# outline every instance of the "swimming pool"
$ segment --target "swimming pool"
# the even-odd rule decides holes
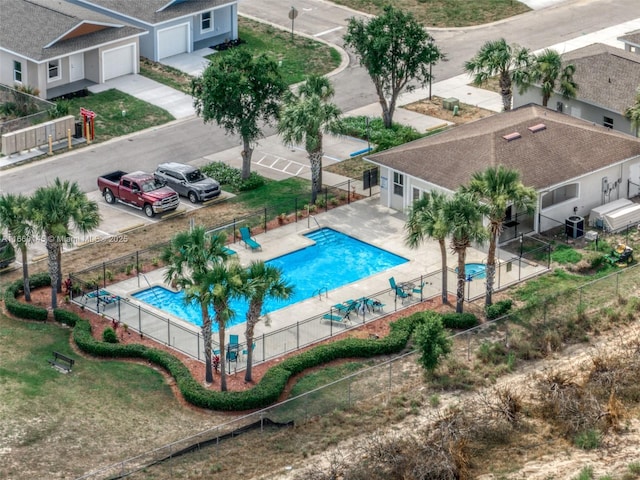
[[[322,228],[304,235],[315,242],[313,245],[267,261],[266,263],[281,269],[284,279],[295,288],[293,296],[288,301],[277,301],[270,298],[266,299],[262,313],[266,314],[317,295],[320,289],[324,293],[407,262],[407,259],[359,240],[330,228]],[[156,286],[133,294],[135,298],[201,327],[202,321],[200,308],[197,304],[185,305],[183,292],[174,292],[162,286]],[[231,326],[245,322],[248,305],[246,301],[232,301],[231,307],[237,315],[227,324]],[[214,322],[214,331],[218,330]]]
[[[482,263],[466,263],[465,266],[465,273],[468,280],[482,279],[486,278],[486,265]],[[456,273],[458,270],[456,267]]]

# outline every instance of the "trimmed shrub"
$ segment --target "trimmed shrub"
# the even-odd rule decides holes
[[[455,329],[468,329],[477,326],[479,322],[478,318],[474,314],[467,312],[462,313],[449,313],[441,314],[442,321],[444,328]]]
[[[6,308],[11,314],[19,318],[29,319],[41,321],[46,321],[48,314],[47,308],[32,305],[16,300],[17,296],[24,292],[24,283],[21,278],[8,286],[5,291],[4,298]],[[50,285],[50,277],[46,272],[30,276],[29,283],[32,289]]]
[[[104,342],[111,343],[119,343],[117,337],[116,333],[114,329],[110,327],[107,327],[103,332],[102,337]]]
[[[504,315],[510,311],[512,307],[513,303],[511,299],[506,299],[495,303],[485,308],[485,312],[488,319],[495,319],[500,317]]]

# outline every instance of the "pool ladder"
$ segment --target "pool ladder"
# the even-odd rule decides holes
[[[328,297],[328,289],[326,286],[318,289],[313,292],[312,297],[316,297],[315,296],[317,293],[320,300],[322,299],[322,293],[324,290],[325,296],[327,299]]]

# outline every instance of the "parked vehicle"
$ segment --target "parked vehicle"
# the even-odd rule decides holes
[[[206,176],[196,167],[190,165],[174,162],[160,164],[155,171],[155,177],[163,181],[180,195],[187,197],[192,203],[203,202],[207,201],[219,196],[221,192],[220,186],[218,182]]]
[[[177,193],[161,181],[155,178],[152,174],[139,171],[128,173],[121,171],[117,171],[98,177],[97,184],[104,197],[106,202],[112,204],[116,202],[120,202],[142,210],[149,217],[153,217],[155,214],[175,210],[179,204],[179,198]]]
[[[4,238],[0,234],[0,269],[6,268],[15,261],[15,250],[12,244],[8,240]]]

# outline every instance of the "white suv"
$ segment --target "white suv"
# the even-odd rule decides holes
[[[221,192],[220,186],[218,182],[206,176],[197,168],[190,165],[174,162],[159,164],[156,170],[154,176],[164,182],[182,196],[188,197],[192,203],[203,202],[207,201],[219,196]]]

